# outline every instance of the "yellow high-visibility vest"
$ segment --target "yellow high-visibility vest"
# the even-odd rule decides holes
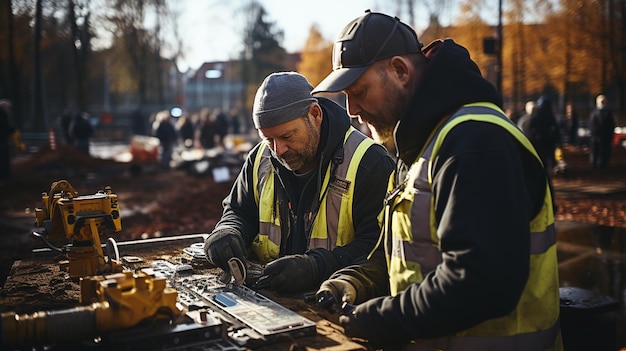
[[[411,284],[422,282],[425,275],[434,270],[437,265],[442,262],[432,192],[432,163],[448,132],[458,124],[469,120],[492,123],[504,128],[540,161],[539,157],[530,142],[496,105],[489,103],[467,104],[441,124],[433,133],[421,156],[410,167],[403,188],[390,183],[390,189],[400,189],[394,196],[389,198],[384,210],[384,240],[390,278],[391,294],[395,296]],[[415,350],[562,350],[559,323],[559,304],[558,264],[556,253],[556,237],[551,194],[547,180],[543,209],[530,221],[530,267],[528,281],[516,308],[507,316],[491,319],[469,329],[447,337],[424,341],[417,341],[406,349]]]
[[[351,126],[345,134],[343,148],[343,161],[333,167],[333,160],[327,168],[319,196],[320,206],[314,218],[308,248],[324,248],[331,250],[336,247],[345,245],[354,239],[354,224],[352,215],[354,184],[359,165],[364,154],[375,142]],[[270,150],[264,142],[259,148],[254,161],[253,172],[254,195],[259,211],[259,232],[252,244],[252,249],[261,261],[268,262],[279,257],[280,252],[281,232],[288,223],[281,223],[279,200],[275,198],[275,173],[272,163]],[[334,168],[334,177],[331,177],[331,168]]]

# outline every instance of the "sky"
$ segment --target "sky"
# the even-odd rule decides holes
[[[240,0],[182,0],[176,2],[180,12],[178,30],[182,39],[184,56],[178,63],[181,70],[197,69],[205,62],[225,60],[236,58],[241,47],[241,37],[243,20],[238,11],[244,1]],[[317,24],[322,34],[326,39],[334,41],[343,27],[353,19],[363,14],[366,9],[394,14],[398,7],[390,0],[317,0],[313,1],[291,0],[258,0],[264,7],[270,21],[276,22],[276,26],[284,31],[283,45],[288,53],[302,51],[312,24]],[[416,29],[418,33],[426,27],[428,19],[417,15]]]

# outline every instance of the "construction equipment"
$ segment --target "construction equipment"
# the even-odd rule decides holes
[[[45,241],[51,248],[66,254],[67,259],[60,262],[61,269],[66,270],[72,279],[106,273],[122,272],[122,268],[115,240],[110,237],[107,241],[108,255],[106,261],[100,238],[108,228],[117,232],[121,231],[121,222],[119,205],[117,195],[113,194],[109,186],[92,195],[79,196],[67,180],[60,180],[52,183],[49,193],[42,193],[43,209],[35,208],[36,218],[35,226],[44,228],[44,233],[33,233]],[[59,242],[64,243],[63,250],[54,245]]]
[[[19,314],[12,311],[0,314],[0,350],[66,350],[153,350],[172,351],[193,350],[216,351],[245,351],[276,342],[302,337],[316,335],[316,323],[242,285],[238,285],[237,273],[233,273],[233,280],[223,284],[220,275],[211,273],[197,274],[190,265],[173,263],[163,260],[154,260],[150,267],[141,268],[134,273],[129,270],[112,274],[80,278],[80,296],[78,306],[70,308]]]
[[[125,272],[102,276],[87,277],[80,280],[80,306],[64,310],[39,312],[19,315],[10,312],[2,314],[0,321],[0,340],[6,349],[47,346],[86,340],[99,340],[100,344],[112,342],[109,338],[117,331],[138,326],[142,321],[153,326],[160,320],[169,325],[171,321],[180,317],[183,312],[177,305],[177,293],[175,289],[168,287],[165,279],[156,277],[145,271],[138,272],[124,271]],[[220,323],[214,321],[211,336],[217,338],[221,337]]]

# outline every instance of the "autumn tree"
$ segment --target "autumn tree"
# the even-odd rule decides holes
[[[116,0],[110,5],[110,11],[106,13],[105,18],[111,25],[109,29],[113,35],[113,37],[108,66],[112,77],[110,88],[113,92],[121,94],[136,93],[139,105],[144,105],[150,102],[156,102],[161,108],[165,103],[162,91],[166,77],[165,59],[162,49],[168,45],[162,36],[162,26],[171,20],[167,2],[163,0],[130,1]],[[154,25],[148,26],[147,18],[150,14],[155,17]],[[170,59],[175,60],[176,51]]]
[[[89,22],[85,17],[75,12],[75,2],[71,0],[61,2],[35,1],[34,26],[30,35],[32,39],[27,41],[32,45],[27,51],[23,67],[32,66],[32,76],[27,80],[28,86],[32,91],[29,111],[31,128],[37,131],[45,130],[54,127],[54,114],[55,108],[49,104],[54,101],[70,101],[80,107],[84,107],[86,103],[82,97],[85,85],[81,73],[85,70],[87,59],[87,53],[90,49],[90,39]],[[19,11],[26,16],[30,16],[25,3],[21,3]],[[28,56],[32,57],[32,61],[28,60]],[[80,18],[81,24],[77,24]],[[23,77],[29,76],[25,73]]]
[[[19,93],[21,87],[16,64],[16,59],[17,55],[16,51],[15,28],[15,18],[13,11],[12,1],[2,1],[0,8],[0,46],[5,47],[7,50],[0,50],[0,96],[8,97],[13,103],[13,111],[16,127],[22,130],[22,119],[20,118],[21,108],[21,96]]]
[[[87,107],[86,91],[87,87],[87,76],[88,61],[91,54],[91,40],[94,36],[92,32],[90,20],[90,11],[87,5],[73,0],[68,0],[67,21],[71,30],[68,36],[72,51],[73,65],[71,65],[74,69],[75,85],[74,83],[77,104],[80,110],[86,111]]]
[[[589,93],[591,86],[595,86],[599,85],[599,77],[588,76],[587,72],[596,64],[592,64],[595,60],[593,53],[587,50],[590,45],[595,45],[590,42],[590,37],[587,28],[589,19],[585,13],[585,7],[582,3],[582,1],[576,1],[564,2],[560,11],[556,12],[545,21],[550,27],[554,38],[559,38],[558,45],[559,52],[557,58],[562,64],[563,71],[560,80],[559,88],[562,93],[564,103],[585,100]]]
[[[626,3],[607,0],[563,0],[558,3],[550,0],[510,0],[505,9],[505,22],[503,26],[502,69],[502,91],[507,105],[520,112],[526,100],[536,99],[545,93],[555,100],[555,106],[562,109],[567,101],[577,102],[580,107],[587,108],[592,104],[593,96],[601,92],[613,94],[620,105],[620,115],[624,114],[624,101],[626,93],[626,26],[623,21]],[[450,27],[443,27],[432,16],[430,25],[420,37],[427,43],[433,37],[451,37],[467,48],[485,76],[492,80],[492,57],[483,54],[482,38],[495,35],[496,28],[483,19],[488,2],[484,0],[465,0],[460,3],[460,15]]]
[[[11,69],[11,97],[16,101],[14,112],[17,117],[17,126],[26,131],[45,131],[56,126],[56,117],[66,107],[83,110],[88,107],[87,97],[91,87],[89,83],[91,68],[89,60],[91,56],[91,42],[94,36],[89,18],[91,11],[86,0],[66,0],[57,2],[45,1],[38,2],[6,1],[15,6],[10,6],[12,15],[10,36],[13,59],[6,60],[0,55],[2,65],[8,64]],[[0,31],[4,34],[3,25]]]
[[[515,111],[522,111],[528,98],[526,79],[525,57],[527,49],[526,40],[528,29],[524,21],[524,15],[526,12],[526,6],[524,0],[511,0],[509,10],[504,12],[506,24],[503,29],[503,41],[502,56],[504,64],[502,68],[503,82],[502,88],[504,97],[509,97],[510,103],[510,107]]]
[[[485,54],[483,48],[484,39],[494,35],[493,30],[481,17],[481,13],[484,5],[481,1],[473,0],[466,0],[461,3],[460,14],[456,24],[448,30],[447,35],[454,39],[459,44],[467,48],[472,58],[481,69],[483,75],[495,84],[496,64],[494,56]]]
[[[283,30],[278,28],[275,22],[271,21],[264,7],[258,2],[253,0],[246,6],[245,10],[246,20],[243,40],[244,46],[242,57],[243,68],[242,72],[244,85],[246,86],[245,100],[243,106],[251,110],[254,96],[259,85],[266,76],[274,72],[284,70],[285,66],[286,51],[282,46],[282,42],[284,38]]]
[[[609,21],[610,25],[608,31],[608,36],[610,41],[609,48],[609,55],[612,71],[613,69],[617,90],[617,95],[622,98],[618,100],[619,104],[619,111],[622,116],[626,115],[626,1],[620,1],[614,4],[611,0],[609,10]]]
[[[308,37],[301,53],[300,61],[297,65],[298,72],[305,76],[313,86],[317,85],[327,75],[332,71],[332,65],[331,58],[332,54],[333,42],[328,40],[323,37],[319,29],[318,25],[314,24],[310,28]]]
[[[585,4],[589,11],[590,20],[594,21],[594,26],[590,32],[599,60],[599,68],[600,86],[592,93],[595,95],[599,93],[608,93],[614,91],[613,95],[617,96],[616,100],[619,104],[620,115],[626,114],[626,6],[625,1],[605,0],[589,0],[591,4]]]
[[[43,17],[42,0],[36,0],[35,22],[34,33],[33,65],[34,71],[33,77],[34,79],[33,83],[34,97],[34,118],[33,118],[35,127],[42,129],[46,127],[45,124],[44,112],[43,85],[43,79],[41,63],[41,49],[42,35]]]
[[[415,28],[417,24],[415,14],[418,12],[423,11],[428,14],[431,21],[438,21],[441,16],[450,10],[451,6],[455,1],[451,0],[394,0],[391,2],[395,8],[393,12],[397,17],[403,20],[407,24]]]

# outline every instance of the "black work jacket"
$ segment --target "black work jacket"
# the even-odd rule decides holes
[[[320,162],[307,180],[297,179],[293,172],[284,167],[280,162],[272,158],[275,173],[279,178],[275,185],[281,188],[277,196],[284,196],[286,201],[291,203],[293,219],[283,218],[284,223],[292,223],[287,243],[281,250],[280,255],[299,254],[307,252],[308,244],[306,223],[309,212],[316,212],[324,174],[329,164],[341,151],[345,134],[351,125],[346,110],[331,100],[324,98],[318,98],[323,114],[320,138],[320,145],[317,156]],[[317,262],[323,262],[320,272],[320,279],[324,279],[337,269],[352,263],[357,259],[369,254],[377,241],[380,230],[377,217],[382,208],[389,176],[394,168],[393,160],[382,146],[375,145],[367,150],[359,165],[355,182],[353,206],[353,215],[355,234],[354,240],[348,244],[331,250],[315,249],[307,253],[322,256]],[[216,225],[214,232],[224,228],[235,229],[241,234],[248,248],[259,232],[259,212],[254,197],[253,171],[254,161],[260,145],[256,145],[250,152],[229,194],[223,201],[223,215]]]
[[[541,163],[504,129],[493,124],[477,121],[468,121],[455,126],[446,136],[432,165],[432,189],[435,220],[443,262],[425,276],[422,283],[411,285],[394,297],[372,299],[359,306],[358,315],[368,319],[367,325],[389,340],[404,342],[415,339],[432,338],[453,334],[490,319],[508,313],[516,306],[528,277],[530,221],[540,210],[543,203],[547,180]],[[491,83],[484,79],[465,48],[449,40],[435,42],[424,49],[427,59],[426,67],[416,87],[413,99],[396,127],[395,138],[399,159],[396,175],[396,183],[402,181],[408,169],[422,153],[433,131],[446,119],[465,104],[477,102],[490,102],[502,107],[501,98]],[[358,296],[359,303],[376,295],[385,295],[386,266],[379,249],[377,259],[360,266],[354,266],[338,271],[335,276],[347,275],[368,284],[360,289],[368,292],[370,296]]]

